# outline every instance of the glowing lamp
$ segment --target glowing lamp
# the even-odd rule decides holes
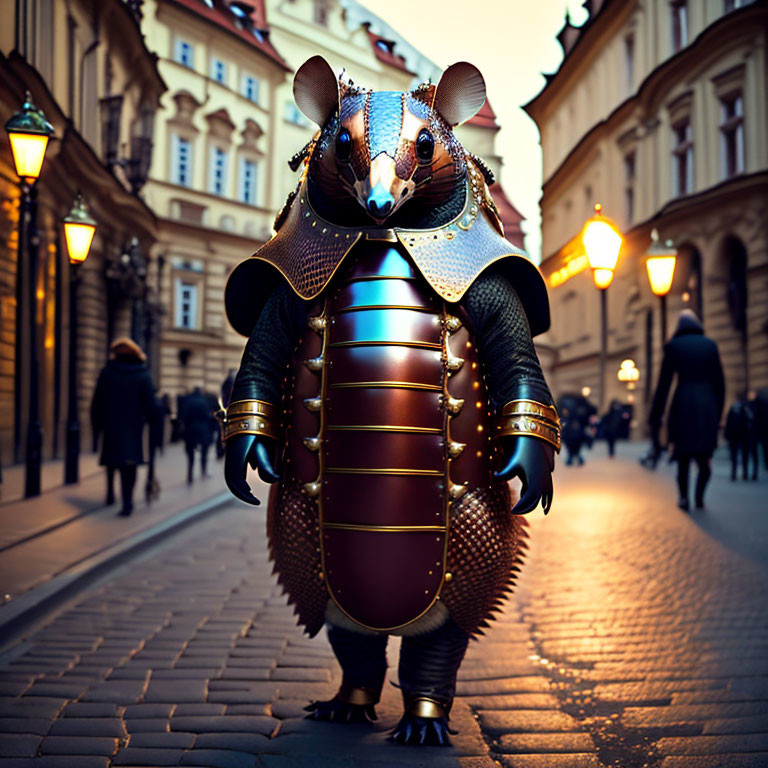
[[[79,192],[71,211],[63,221],[65,236],[70,262],[74,264],[80,264],[87,258],[96,228],[96,222],[88,213],[81,194]]]
[[[591,393],[591,388],[588,386],[583,386],[581,390],[581,394],[585,399],[588,398]]]
[[[646,267],[652,292],[657,296],[662,297],[668,294],[672,285],[676,263],[677,251],[673,246],[672,240],[668,240],[663,245],[659,240],[659,232],[654,228],[651,234],[652,242],[647,252]]]
[[[595,286],[599,289],[603,290],[608,288],[612,282],[614,274],[614,270],[604,268],[593,269],[593,279]]]
[[[595,215],[586,222],[582,231],[582,241],[596,286],[601,289],[605,289],[610,285],[617,262],[623,239],[618,227],[609,219],[602,215],[602,208],[600,204],[595,204]]]
[[[9,137],[14,164],[18,176],[31,182],[37,179],[40,173],[49,138],[54,132],[52,125],[47,121],[43,112],[35,107],[28,91],[21,110],[12,116],[4,126]]]
[[[622,362],[617,375],[618,380],[629,384],[635,382],[639,379],[639,372],[634,361],[630,359],[627,359]]]

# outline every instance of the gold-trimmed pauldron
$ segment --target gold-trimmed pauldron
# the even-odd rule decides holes
[[[279,440],[279,421],[277,409],[274,405],[261,400],[241,400],[230,404],[226,411],[218,411],[218,416],[221,426],[223,442],[236,435],[246,434],[261,435]]]
[[[559,417],[555,408],[532,400],[524,399],[509,401],[503,408],[496,425],[495,437],[525,435],[537,437],[551,444],[559,452],[561,445],[561,425]]]

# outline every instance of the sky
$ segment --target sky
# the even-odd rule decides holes
[[[363,4],[390,25],[410,43],[440,66],[445,67],[457,61],[465,60],[477,65],[486,80],[488,97],[502,128],[497,137],[496,148],[504,163],[501,180],[508,197],[525,217],[526,247],[533,260],[539,262],[541,245],[539,206],[541,190],[541,156],[538,128],[520,107],[541,91],[545,81],[542,73],[555,71],[562,59],[562,50],[555,37],[563,25],[567,8],[575,25],[582,24],[586,16],[579,0],[476,0],[460,4],[454,0],[361,0]]]

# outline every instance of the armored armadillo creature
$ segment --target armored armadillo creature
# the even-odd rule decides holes
[[[511,588],[526,534],[518,514],[551,504],[554,455],[560,444],[560,426],[530,338],[549,326],[546,289],[537,268],[505,239],[488,187],[490,171],[460,145],[451,128],[473,116],[485,101],[485,85],[477,68],[463,62],[447,69],[437,86],[424,84],[411,92],[368,92],[338,78],[320,56],[301,66],[293,84],[297,104],[321,129],[295,163],[305,162],[301,181],[276,221],[276,235],[231,274],[225,295],[231,324],[248,339],[224,423],[226,481],[236,497],[257,504],[245,480],[249,463],[271,487],[267,531],[276,571],[306,630],[313,636],[325,625],[344,676],[335,698],[309,705],[312,718],[362,721],[374,717],[387,667],[385,651],[389,633],[403,635],[398,674],[406,711],[390,738],[405,743],[446,743],[457,672],[470,638],[483,627]],[[522,498],[514,508],[506,480],[516,474],[523,482]]]

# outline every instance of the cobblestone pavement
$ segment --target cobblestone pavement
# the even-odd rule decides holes
[[[471,648],[463,668],[452,724],[460,730],[453,749],[410,749],[387,744],[384,733],[397,721],[399,702],[396,690],[389,685],[374,728],[317,723],[301,718],[307,699],[331,696],[340,676],[325,638],[306,639],[269,574],[262,511],[235,504],[173,539],[98,586],[35,633],[0,668],[0,761],[2,768],[105,768],[109,766],[288,767],[424,766],[571,768],[615,766],[622,768],[736,768],[768,765],[768,566],[713,538],[706,513],[680,514],[668,479],[647,473],[631,461],[598,460],[578,469],[558,469],[555,506],[549,517],[533,519],[530,551],[517,592],[498,622]],[[754,493],[755,505],[766,491],[762,483]]]
[[[560,468],[556,480],[555,502],[550,516],[532,520],[531,546],[515,598],[482,643],[475,644],[464,666],[461,692],[476,711],[494,754],[503,766],[552,768],[604,766],[682,768],[732,768],[768,766],[768,562],[764,538],[760,562],[757,546],[743,547],[734,532],[723,531],[722,543],[711,533],[728,527],[728,489],[739,504],[732,517],[746,527],[746,517],[768,516],[767,483],[731,486],[725,478],[713,485],[711,509],[687,515],[677,510],[671,473],[652,474],[630,461],[600,459],[580,468]],[[764,522],[748,529],[753,539],[766,528]]]

